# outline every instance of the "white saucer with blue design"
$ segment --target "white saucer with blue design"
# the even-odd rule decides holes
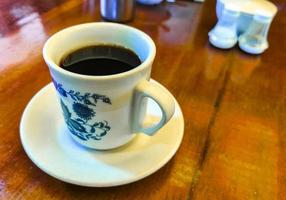
[[[174,156],[180,145],[183,137],[184,129],[184,119],[180,108],[177,102],[175,114],[169,122],[153,136],[148,136],[144,134],[139,134],[129,143],[119,148],[106,151],[97,151],[83,147],[74,141],[67,132],[61,112],[59,102],[57,101],[55,89],[51,83],[38,92],[31,100],[27,106],[22,116],[20,127],[20,135],[23,147],[31,160],[42,170],[53,177],[66,182],[82,186],[101,187],[105,187],[121,185],[133,182],[141,179],[155,172],[163,166]],[[150,100],[147,104],[147,121],[153,123],[160,118],[160,110],[154,102]]]

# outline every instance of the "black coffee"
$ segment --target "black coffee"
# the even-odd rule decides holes
[[[95,46],[90,46],[78,49],[72,52],[62,59],[59,65],[66,70],[72,72],[85,75],[92,75],[99,76],[116,74],[128,71],[140,65],[141,62],[138,56],[132,51],[126,48],[120,46],[110,45],[99,45]]]

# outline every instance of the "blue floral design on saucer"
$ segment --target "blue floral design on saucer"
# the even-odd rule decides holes
[[[111,100],[107,96],[103,95],[87,93],[83,94],[77,91],[71,90],[67,91],[62,84],[58,83],[54,80],[53,81],[54,85],[57,91],[61,97],[60,101],[65,121],[68,127],[69,131],[80,139],[84,141],[93,140],[101,140],[111,129],[107,121],[95,122],[94,121],[96,114],[95,110],[93,109],[99,101],[107,104],[111,104]],[[72,107],[71,111],[61,98],[69,98],[73,101],[72,103]]]

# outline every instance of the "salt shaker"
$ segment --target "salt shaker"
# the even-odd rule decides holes
[[[101,0],[100,5],[101,16],[105,19],[110,21],[121,22],[126,22],[132,20],[134,16],[135,10],[135,0]]]
[[[215,46],[219,48],[226,49],[228,49],[232,47],[236,44],[237,40],[237,22],[240,15],[240,13],[236,7],[231,5],[227,5],[224,9],[221,16],[218,21],[214,28],[209,32],[209,41]]]

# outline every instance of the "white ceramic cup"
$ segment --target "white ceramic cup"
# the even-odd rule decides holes
[[[135,134],[141,132],[151,136],[167,123],[174,114],[175,106],[173,98],[167,93],[159,87],[149,81],[156,50],[154,43],[148,35],[137,29],[124,25],[113,23],[107,23],[99,22],[97,23],[89,23],[73,26],[65,29],[51,36],[45,44],[43,50],[44,59],[49,68],[60,102],[66,124],[70,134],[74,140],[87,147],[101,150],[115,148],[125,144],[131,140]],[[61,59],[73,51],[82,47],[99,44],[113,44],[122,46],[130,49],[138,55],[142,62],[139,66],[129,71],[113,75],[101,76],[95,76],[83,75],[67,71],[59,66]],[[146,102],[145,97],[153,99],[159,106],[162,112],[162,116],[160,122],[149,127],[143,127],[142,123],[146,110]]]

